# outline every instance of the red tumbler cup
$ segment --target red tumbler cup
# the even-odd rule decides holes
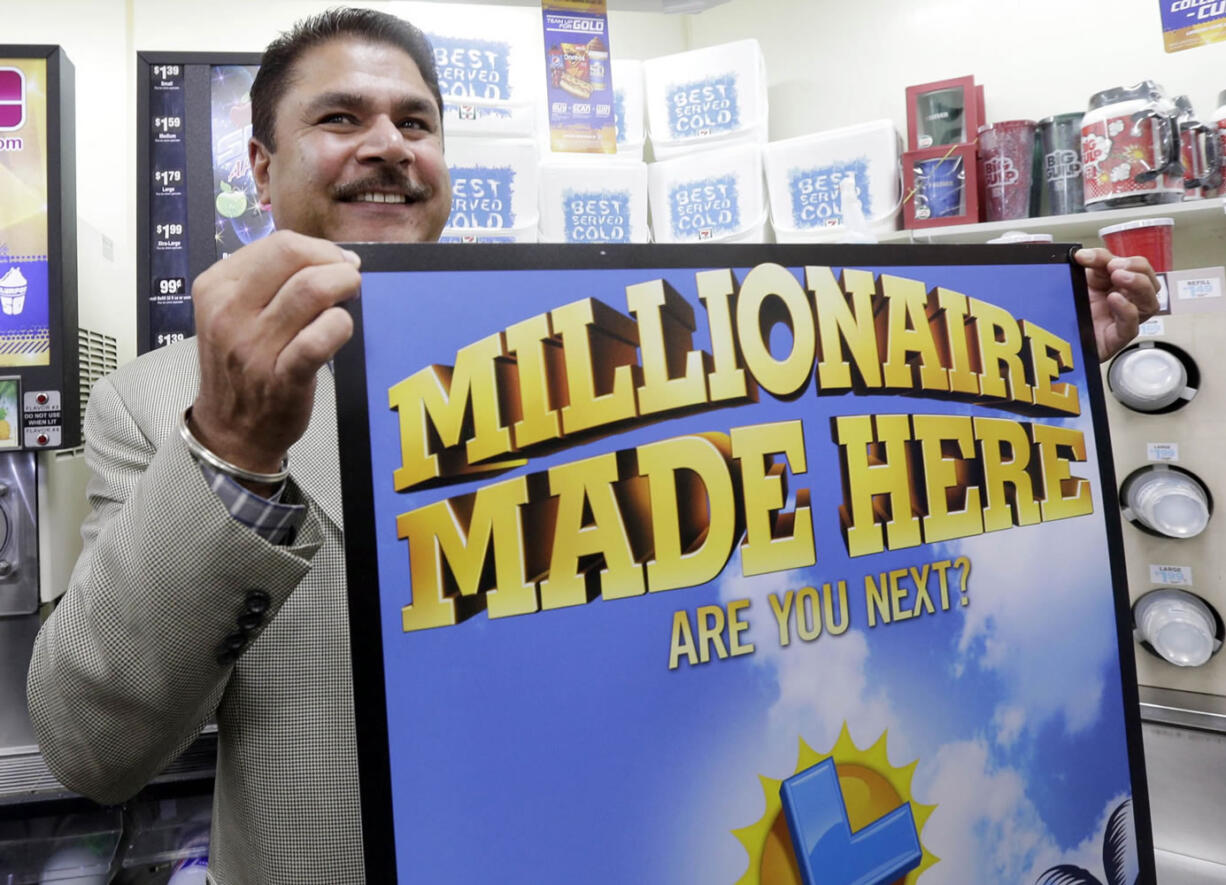
[[[1107,248],[1116,256],[1122,257],[1141,256],[1147,258],[1156,273],[1164,273],[1173,269],[1173,252],[1172,237],[1174,220],[1168,217],[1129,221],[1100,229],[1099,234]]]
[[[1032,169],[1035,138],[1035,123],[1029,120],[1014,120],[979,127],[978,147],[980,182],[986,202],[985,221],[1011,220],[1028,217],[1031,203]]]

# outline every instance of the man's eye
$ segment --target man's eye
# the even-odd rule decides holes
[[[405,129],[414,130],[430,131],[431,127],[427,121],[417,118],[406,119],[400,122],[400,127]]]
[[[355,122],[355,118],[351,114],[340,112],[336,112],[324,116],[319,122],[323,124],[349,124]]]

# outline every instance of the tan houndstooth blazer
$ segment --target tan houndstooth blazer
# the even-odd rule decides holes
[[[44,758],[64,785],[106,804],[129,798],[195,739],[205,721],[216,715],[219,745],[209,877],[217,885],[289,885],[363,882],[334,388],[330,371],[320,370],[315,411],[306,434],[291,450],[287,501],[306,502],[310,510],[293,546],[275,548],[229,516],[177,434],[176,417],[196,396],[199,373],[194,339],[145,355],[95,385],[85,422],[92,513],[83,528],[85,547],[63,600],[37,637],[29,677],[29,704]],[[237,620],[244,615],[250,639],[232,664],[217,659],[226,639],[244,631]]]

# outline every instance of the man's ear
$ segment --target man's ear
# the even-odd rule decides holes
[[[257,201],[262,205],[268,205],[271,201],[269,182],[269,166],[272,152],[253,137],[248,143],[249,163],[256,190]]]

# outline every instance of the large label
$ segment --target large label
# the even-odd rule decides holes
[[[741,125],[741,113],[738,95],[738,81],[735,74],[727,73],[702,80],[671,86],[667,91],[669,129],[673,139],[684,139],[709,136],[737,130]]]
[[[1052,183],[1062,182],[1071,179],[1081,178],[1083,174],[1083,166],[1081,157],[1075,150],[1067,149],[1057,149],[1044,155],[1043,160],[1043,173],[1046,181]]]
[[[816,168],[789,171],[788,184],[791,197],[793,227],[800,229],[837,226],[843,223],[840,186],[843,178],[851,178],[855,183],[857,196],[865,218],[870,218],[870,184],[867,158],[859,158],[849,161]]]
[[[936,266],[925,249],[850,249],[744,247],[728,267],[726,249],[693,247],[682,267],[654,263],[679,251],[604,247],[583,255],[554,248],[369,250],[382,272],[364,272],[354,341],[337,357],[347,552],[359,731],[368,879],[382,883],[465,883],[943,885],[1153,881],[1139,721],[1124,579],[1114,488],[1104,486],[1101,383],[1077,269],[1060,250],[992,251],[1005,265],[974,264],[984,252],[944,250]]]
[[[590,242],[597,243],[631,243],[631,192],[624,190],[581,191],[567,190],[563,195],[565,240],[574,243]]]
[[[513,193],[516,171],[510,167],[465,166],[451,169],[452,193],[452,208],[446,227],[454,229],[475,228],[508,228],[516,226],[513,208]]]
[[[668,197],[671,219],[671,227],[674,238],[680,240],[710,240],[722,235],[736,233],[741,230],[740,200],[737,177],[731,174],[699,180],[684,182],[673,186],[669,191]]]
[[[1183,193],[1182,176],[1163,173],[1151,179],[1146,175],[1166,160],[1164,144],[1154,142],[1157,137],[1153,119],[1142,119],[1135,127],[1129,115],[1125,115],[1082,126],[1082,154],[1085,203],[1089,205],[1101,201],[1141,194]]]
[[[509,78],[510,64],[510,45],[505,42],[462,38],[430,34],[430,40],[433,47],[440,89],[444,98],[475,98],[493,100],[509,100],[513,97]]]
[[[50,291],[49,268],[48,164],[52,159],[48,143],[47,118],[47,64],[44,58],[0,58],[0,367],[50,365]]]

